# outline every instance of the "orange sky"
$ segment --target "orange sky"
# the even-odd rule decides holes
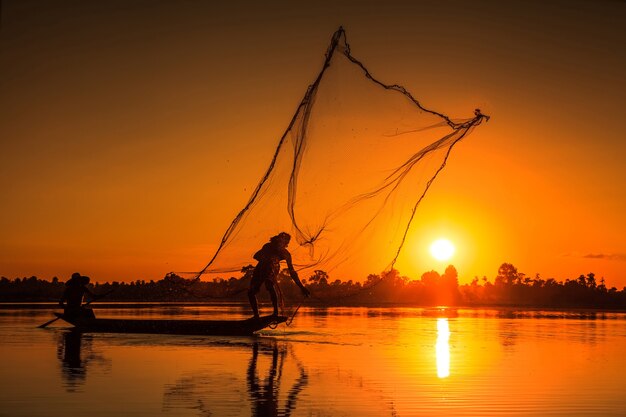
[[[621,2],[558,1],[542,2],[455,1],[323,2],[231,2],[217,6],[199,2],[117,1],[90,3],[79,1],[38,2],[2,1],[0,62],[0,276],[67,277],[76,270],[97,280],[159,279],[169,271],[197,270],[204,266],[228,224],[250,195],[304,92],[319,71],[331,33],[343,24],[353,51],[382,81],[402,84],[426,106],[456,117],[471,117],[476,106],[494,118],[459,145],[421,207],[397,267],[402,273],[417,277],[422,271],[446,268],[429,257],[428,246],[436,237],[447,237],[458,246],[453,262],[464,283],[476,276],[493,278],[501,262],[511,262],[526,274],[563,279],[592,271],[619,289],[626,284],[626,167],[626,144],[621,124],[626,118],[626,47],[626,9]]]

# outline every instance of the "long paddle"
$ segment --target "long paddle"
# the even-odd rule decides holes
[[[90,300],[82,306],[86,306],[92,303],[92,302],[102,298],[110,294],[110,293],[114,291],[115,290],[111,290],[99,296],[95,296]],[[41,325],[37,326],[37,328],[44,328],[56,321],[60,319],[62,317],[57,317]]]

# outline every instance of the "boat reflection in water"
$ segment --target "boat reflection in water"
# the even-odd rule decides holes
[[[232,347],[237,351],[232,354],[240,357],[242,347],[249,350],[249,360],[246,368],[237,363],[230,364],[231,371],[226,373],[222,367],[211,370],[197,371],[179,378],[175,384],[166,386],[164,397],[164,410],[169,411],[182,408],[198,410],[201,415],[240,415],[242,407],[250,406],[250,415],[255,417],[290,416],[295,409],[299,394],[308,385],[308,375],[303,365],[292,352],[291,346],[288,342],[264,339],[259,339],[243,344],[238,343]],[[240,391],[243,381],[245,377],[246,394]]]
[[[449,343],[450,333],[448,319],[446,318],[439,318],[437,321],[437,330],[436,353],[437,374],[439,378],[447,378],[450,374],[450,347]]]

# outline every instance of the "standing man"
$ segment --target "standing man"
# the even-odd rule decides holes
[[[248,293],[249,299],[255,319],[259,317],[259,310],[256,295],[259,291],[262,284],[264,284],[270,295],[273,306],[273,315],[278,315],[278,311],[277,278],[280,271],[280,261],[286,261],[289,272],[292,279],[301,290],[304,296],[307,297],[311,294],[304,286],[300,280],[293,266],[291,255],[287,248],[291,238],[287,232],[282,232],[277,235],[270,238],[270,241],[263,246],[254,256],[258,262],[254,270]]]

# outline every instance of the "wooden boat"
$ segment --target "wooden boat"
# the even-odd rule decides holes
[[[128,333],[161,334],[194,335],[246,336],[251,335],[255,332],[287,321],[287,316],[262,316],[258,318],[252,318],[241,320],[182,320],[160,319],[113,319],[101,318],[67,317],[60,313],[54,313],[57,317],[75,326],[75,330],[83,332]]]

